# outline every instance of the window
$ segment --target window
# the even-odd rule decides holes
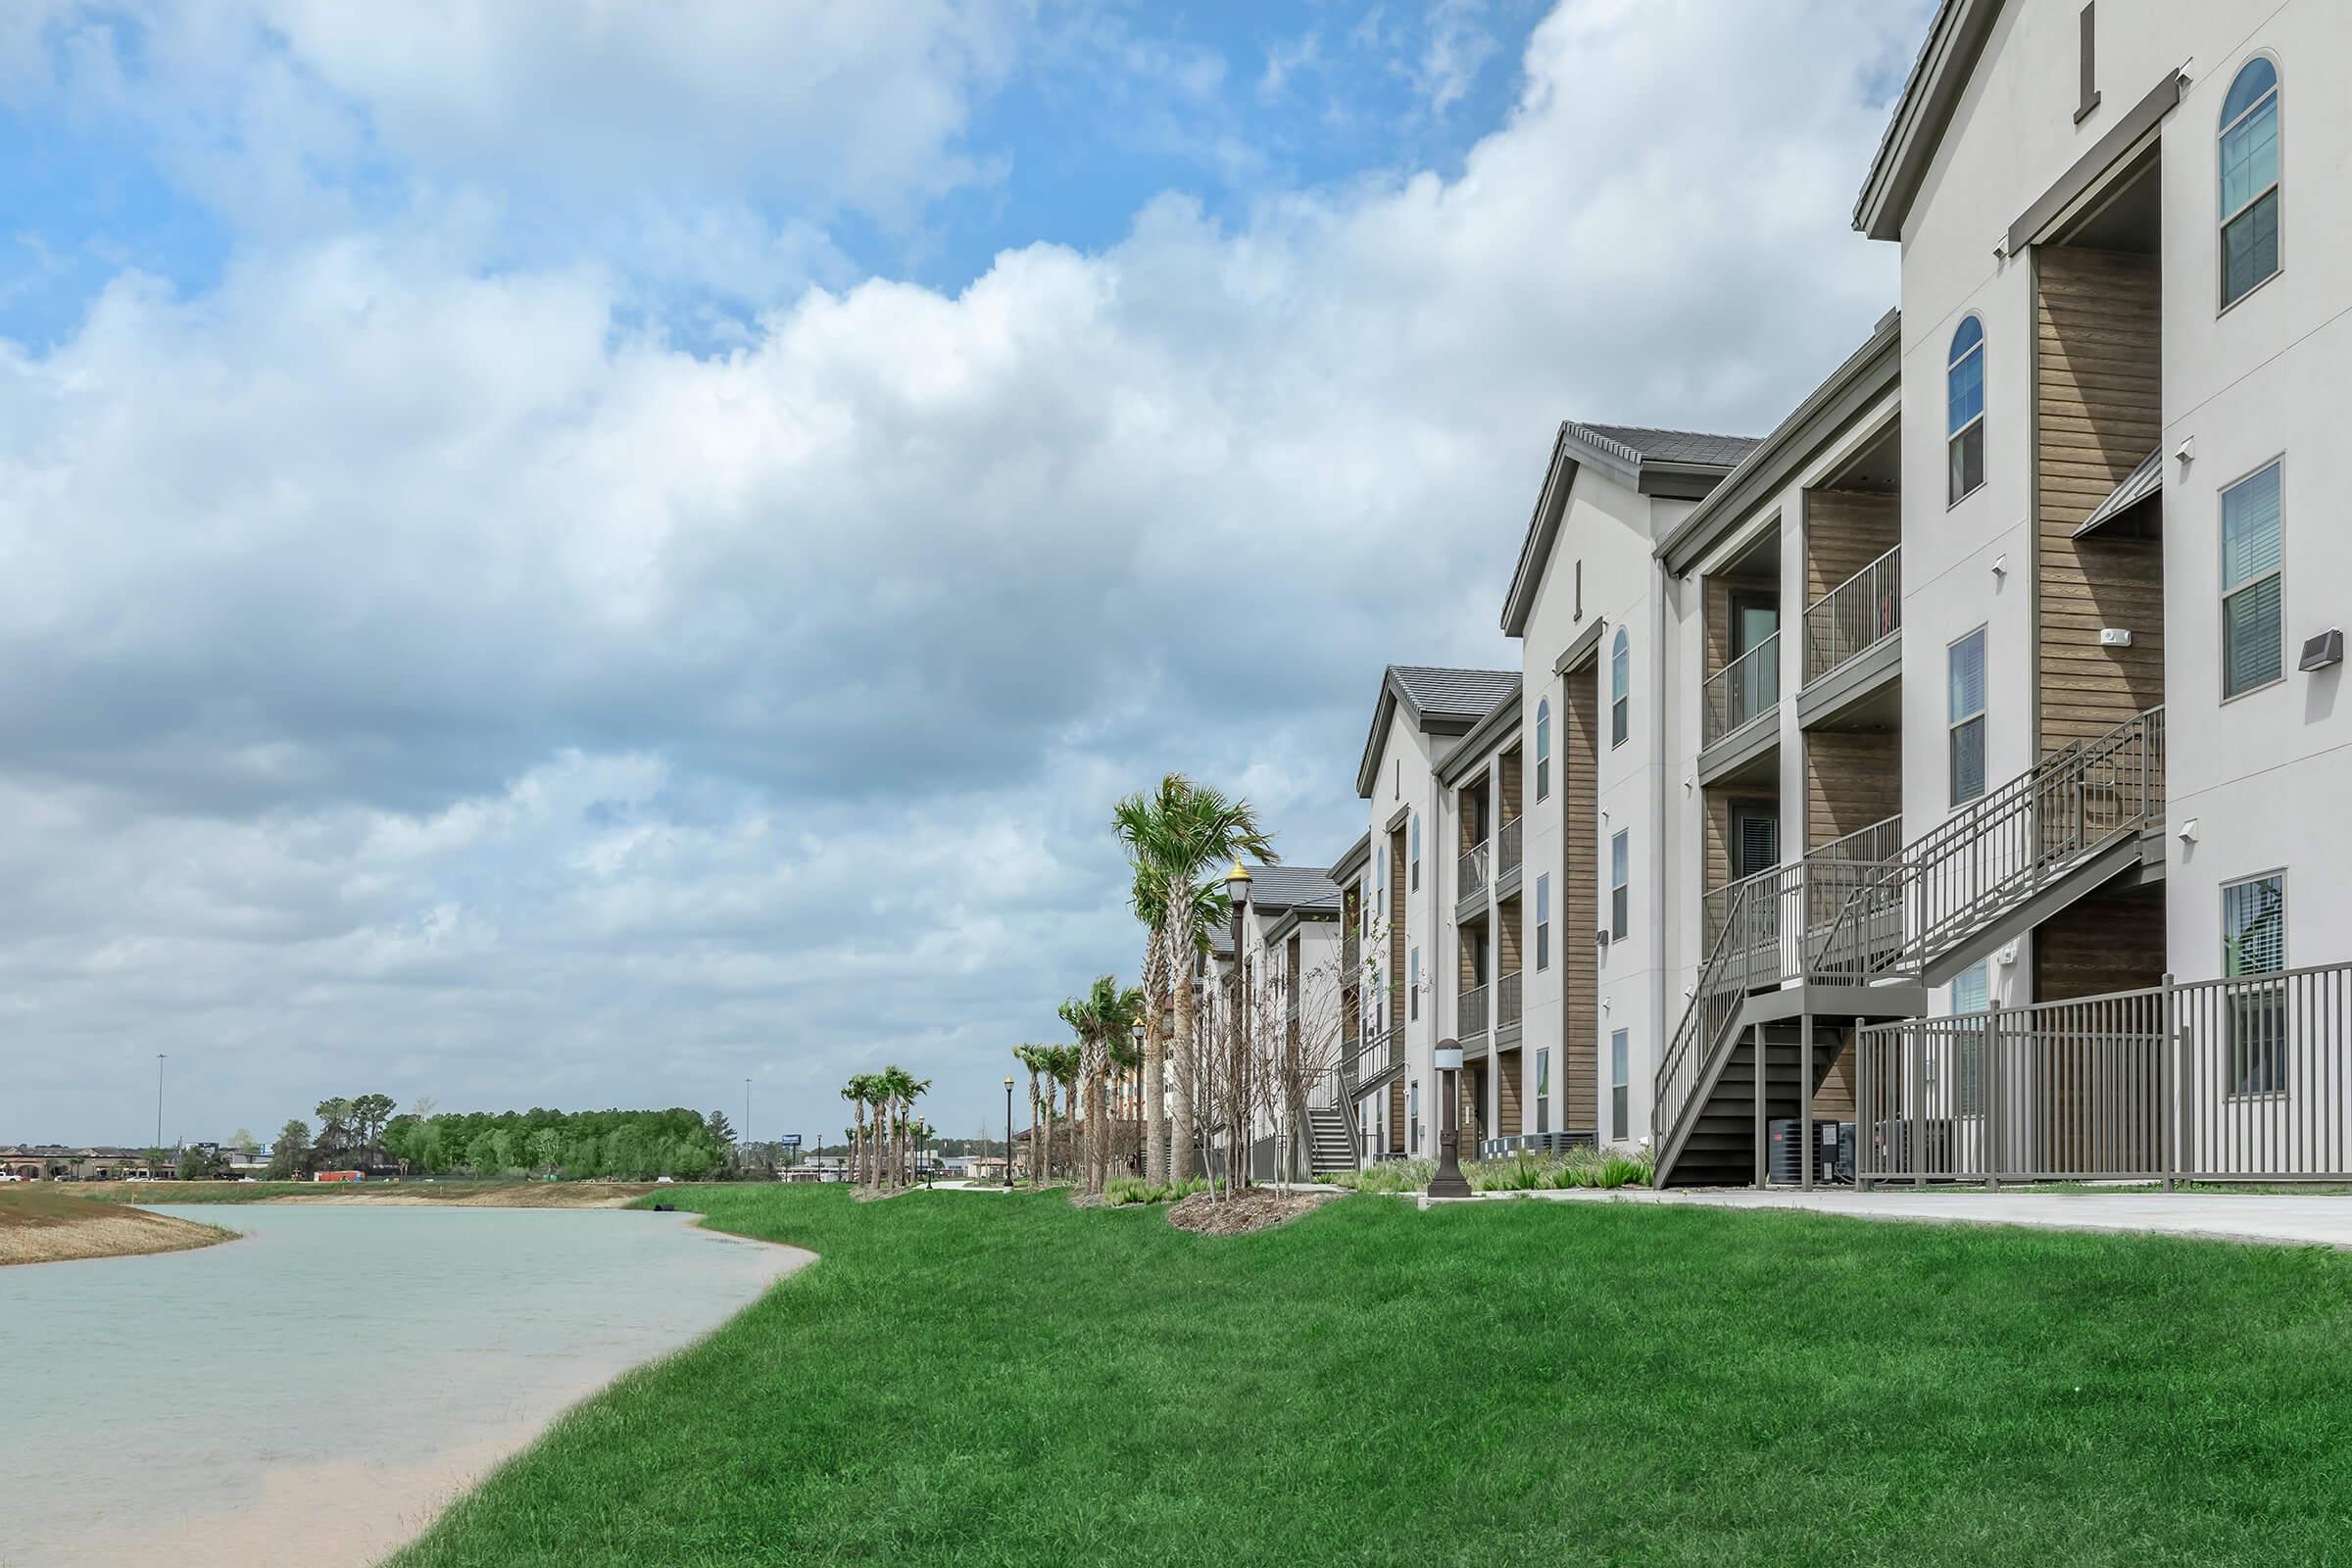
[[[1418,1081],[1414,1080],[1409,1084],[1408,1093],[1409,1145],[1411,1152],[1417,1154],[1420,1147],[1420,1112],[1418,1089]]]
[[[1548,873],[1538,876],[1535,895],[1535,967],[1539,972],[1548,968],[1550,920]]]
[[[1539,1136],[1550,1132],[1549,1103],[1549,1049],[1542,1049],[1537,1053],[1536,1065],[1535,1101],[1536,1122],[1534,1130]]]
[[[1628,737],[1630,670],[1630,642],[1627,632],[1621,627],[1614,637],[1611,660],[1611,747],[1623,744]]]
[[[1408,958],[1408,980],[1407,995],[1409,1019],[1417,1021],[1420,991],[1420,974],[1419,952],[1416,948],[1410,951]]]
[[[1393,760],[1393,799],[1400,799],[1401,789],[1401,759]]]
[[[1583,564],[1581,559],[1574,563],[1572,620],[1581,621],[1584,612],[1582,592],[1583,580]]]
[[[1410,890],[1417,891],[1420,885],[1421,844],[1421,824],[1418,812],[1413,812],[1409,821],[1409,845],[1408,859],[1409,871],[1408,886]]]
[[[2100,97],[2096,83],[2096,24],[2095,1],[2083,6],[2080,15],[2079,92],[2079,106],[2074,119],[2079,123],[2099,107]]]
[[[1947,651],[1950,800],[1955,808],[1984,794],[1986,766],[1984,722],[1985,701],[1984,662],[1985,632],[1981,627],[1949,646]]]
[[[2226,490],[2222,497],[2222,596],[2224,698],[2232,697],[2283,678],[2281,604],[2280,464],[2276,463]]]
[[[1961,1024],[1955,1028],[1951,1112],[1965,1117],[1984,1114],[1986,1094],[1986,1034],[1984,1024]],[[1957,1018],[1984,1012],[1989,1004],[1988,963],[1981,961],[1953,979],[1951,1011]]]
[[[1547,699],[1539,702],[1536,728],[1536,770],[1535,791],[1536,799],[1540,804],[1547,799],[1549,787],[1550,738],[1550,716]]]
[[[1947,439],[1949,458],[1949,502],[1955,504],[1984,485],[1985,478],[1985,396],[1984,334],[1981,320],[1972,315],[1963,320],[1955,334],[1947,360]]]
[[[2276,64],[2260,55],[2241,68],[2224,104],[2220,141],[2220,243],[2223,309],[2229,308],[2279,271],[2280,145],[2279,87]]]
[[[2231,1092],[2238,1095],[2275,1094],[2285,1090],[2286,995],[2283,984],[2230,985],[2226,993],[2230,1051]],[[2283,873],[2273,873],[2227,885],[2222,889],[2223,973],[2230,981],[2280,972],[2285,965]]]
[[[1629,911],[1629,880],[1630,831],[1620,831],[1613,836],[1611,843],[1611,893],[1609,933],[1612,940],[1623,940],[1630,930]]]
[[[1623,1029],[1612,1032],[1610,1044],[1611,1081],[1611,1141],[1622,1141],[1629,1137],[1630,1112],[1629,1060],[1629,1031]]]

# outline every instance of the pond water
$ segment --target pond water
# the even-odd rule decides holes
[[[751,1301],[806,1254],[695,1229],[691,1216],[617,1210],[507,1209],[347,1204],[159,1205],[159,1210],[244,1232],[242,1240],[187,1252],[0,1268],[0,1402],[14,1436],[0,1479],[0,1565],[119,1562],[362,1564],[376,1561],[567,1406],[628,1368],[696,1340]]]

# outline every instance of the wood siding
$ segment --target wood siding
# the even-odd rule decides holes
[[[1779,584],[1775,577],[1717,573],[1706,576],[1704,586],[1706,675],[1717,673],[1734,660],[1737,634],[1732,606],[1735,594],[1743,599],[1777,604]]]
[[[1523,1056],[1521,1051],[1515,1049],[1500,1054],[1496,1058],[1496,1085],[1497,1106],[1494,1137],[1517,1136],[1523,1133],[1521,1077]]]
[[[1806,847],[1809,851],[1899,813],[1902,803],[1900,737],[1896,732],[1842,732],[1815,731],[1804,736],[1806,798]]]
[[[1515,894],[1498,904],[1495,923],[1495,957],[1494,972],[1497,976],[1519,972],[1521,965],[1521,926],[1524,901],[1521,895]]]
[[[2036,250],[2037,627],[2038,749],[2045,753],[2077,741],[2093,739],[2163,701],[2164,594],[2161,538],[2114,537],[2110,529],[2079,541],[2071,533],[2161,441],[2160,273],[2153,258],[2058,248]],[[2131,648],[2101,648],[2099,632],[2110,626],[2132,631]]]
[[[1562,968],[1561,1129],[1568,1133],[1592,1132],[1597,1123],[1602,1045],[1597,1036],[1597,955],[1592,932],[1607,920],[1598,890],[1599,830],[1596,776],[1601,736],[1600,664],[1597,660],[1567,674],[1559,756],[1560,785],[1557,793],[1564,812],[1563,862],[1555,920],[1556,960]]]
[[[1816,1018],[1814,1047],[1817,1066],[1826,1056],[1830,1062],[1827,1073],[1814,1097],[1813,1113],[1817,1119],[1853,1120],[1856,1114],[1854,1073],[1853,1031],[1849,1028],[1829,1028]]]
[[[1497,824],[1508,824],[1522,814],[1524,779],[1526,764],[1522,749],[1515,746],[1503,754],[1499,765],[1500,804]]]
[[[1814,605],[1900,542],[1900,497],[1894,493],[1822,490],[1805,493],[1805,604]]]
[[[2039,1002],[2057,1002],[2161,985],[2166,966],[2167,949],[2163,888],[2159,885],[2093,893],[2037,926],[2034,932],[2034,999]]]

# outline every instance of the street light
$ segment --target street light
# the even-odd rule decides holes
[[[164,1077],[164,1065],[167,1058],[166,1054],[159,1053],[156,1058],[158,1062],[157,1114],[155,1149],[160,1152],[162,1146]]]
[[[1468,1198],[1472,1193],[1458,1166],[1459,1133],[1457,1123],[1458,1075],[1463,1063],[1463,1052],[1457,1040],[1449,1037],[1438,1042],[1432,1061],[1445,1099],[1441,1108],[1440,1164],[1426,1191],[1430,1198]]]
[[[1134,1172],[1139,1178],[1143,1176],[1144,1122],[1143,1096],[1143,1065],[1145,1027],[1140,1015],[1131,1025],[1131,1039],[1134,1054],[1133,1079],[1134,1089],[1131,1109],[1138,1126],[1137,1147],[1134,1155]]]
[[[1008,1191],[1013,1187],[1012,1170],[1011,1128],[1013,1077],[1008,1074],[1004,1080],[1006,1108],[1006,1149],[1004,1158],[1004,1188]]]
[[[1234,1009],[1230,1026],[1233,1051],[1231,1059],[1236,1067],[1249,1060],[1248,1004],[1244,952],[1244,928],[1251,882],[1250,873],[1237,857],[1225,878],[1231,909],[1232,971],[1234,980]],[[1226,1177],[1230,1189],[1237,1179],[1233,1167],[1239,1156],[1239,1150],[1229,1148]]]

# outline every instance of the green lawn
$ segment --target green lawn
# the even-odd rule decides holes
[[[855,1206],[841,1189],[685,1189],[719,1228],[814,1248],[823,1257],[698,1348],[630,1377],[579,1410],[395,1560],[399,1568],[533,1564],[1309,1564],[2321,1562],[2352,1553],[2352,1261],[2330,1252],[1666,1207],[1520,1201],[1419,1212],[1407,1201],[1352,1197],[1279,1232],[1223,1241],[1175,1232],[1157,1209],[1072,1210],[1059,1196],[925,1194]]]

